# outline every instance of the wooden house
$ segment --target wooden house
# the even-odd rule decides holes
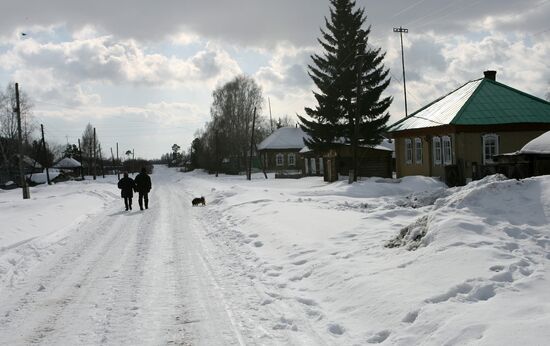
[[[299,153],[301,149],[305,147],[304,140],[307,136],[299,127],[282,127],[275,131],[258,145],[258,151],[264,168],[270,172],[275,172],[282,176],[301,176],[304,165]]]
[[[503,152],[514,152],[520,149],[528,142],[550,129],[550,103],[496,81],[496,71],[485,71],[485,77],[467,83],[390,126],[388,132],[395,140],[396,170],[398,177],[413,175],[438,176],[449,185],[462,185],[473,179],[478,179],[486,175],[496,173],[497,166],[493,158]]]

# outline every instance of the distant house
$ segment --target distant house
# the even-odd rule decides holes
[[[80,162],[73,158],[69,157],[64,157],[66,158],[63,158],[53,165],[53,168],[55,168],[60,170],[64,172],[69,172],[73,175],[77,175],[76,176],[80,175],[80,172],[82,168],[82,164]]]
[[[342,142],[334,144],[332,149],[323,153],[312,150],[305,146],[304,141],[309,136],[299,128],[285,127],[277,130],[263,141],[258,148],[263,163],[268,171],[276,172],[281,178],[285,175],[294,177],[305,176],[323,176],[325,181],[336,181],[339,175],[347,176],[352,168],[352,153],[351,146]],[[371,177],[369,176],[392,177],[392,144],[386,140],[380,145],[373,147],[359,147],[358,155],[359,163],[359,176]]]
[[[15,154],[10,157],[8,161],[2,160],[0,163],[0,185],[8,181],[13,181],[19,183],[20,179],[19,162],[19,154]],[[28,175],[37,173],[41,173],[43,169],[42,165],[35,160],[23,154],[22,167],[24,175]]]
[[[449,185],[461,185],[473,179],[478,179],[486,175],[495,173],[498,169],[493,157],[503,152],[514,152],[520,149],[528,142],[550,129],[550,103],[496,81],[496,71],[485,71],[485,77],[468,82],[457,89],[427,105],[414,113],[390,126],[388,132],[395,139],[396,171],[398,177],[413,175],[438,176]]]
[[[297,174],[301,175],[304,165],[299,153],[304,146],[304,138],[308,138],[301,128],[293,127],[282,127],[275,131],[259,144],[257,148],[264,167],[267,171],[276,172],[283,174],[295,175]]]

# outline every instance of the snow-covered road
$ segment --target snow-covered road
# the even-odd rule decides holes
[[[266,179],[258,173],[248,182],[241,176],[209,175],[202,171],[183,173],[161,166],[155,166],[150,210],[125,212],[116,187],[116,177],[32,187],[32,200],[21,200],[20,191],[0,191],[0,345],[366,345],[547,345],[550,338],[550,194],[550,175],[515,181],[496,174],[458,188],[449,188],[431,177],[407,177],[397,180],[366,178],[352,186],[343,180],[328,184],[317,176],[294,180]],[[207,206],[191,207],[191,198],[204,195]]]
[[[56,250],[41,256],[40,262],[23,279],[12,285],[14,289],[4,291],[0,304],[0,343],[4,345],[42,344],[47,345],[79,345],[100,344],[123,345],[151,344],[236,345],[243,344],[254,335],[241,335],[241,327],[225,296],[247,296],[246,287],[237,284],[237,292],[227,292],[230,288],[216,276],[225,271],[222,263],[213,263],[216,257],[210,255],[215,245],[202,236],[205,232],[201,223],[193,216],[200,208],[192,208],[184,185],[173,184],[178,177],[172,170],[159,167],[154,176],[150,210],[140,211],[135,202],[133,212],[122,211],[122,200],[110,201],[109,208],[82,224],[77,231],[55,243]]]

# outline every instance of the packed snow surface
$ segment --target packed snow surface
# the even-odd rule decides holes
[[[213,176],[199,171],[184,173],[156,165],[149,210],[140,211],[135,200],[133,211],[124,212],[115,177],[32,187],[30,200],[21,200],[21,190],[0,191],[0,345],[55,344],[155,345],[162,344],[204,345],[360,345],[371,344],[398,345],[544,345],[550,338],[550,176],[515,181],[496,174],[463,187],[449,189],[439,182],[427,177],[409,177],[397,180],[371,178],[349,185],[344,180],[329,184],[317,177],[289,180],[264,179],[260,174],[247,181],[241,176]],[[191,207],[192,197],[205,196],[206,206]]]

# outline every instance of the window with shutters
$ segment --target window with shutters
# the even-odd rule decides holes
[[[433,137],[433,159],[434,165],[441,165],[442,161],[442,147],[441,138],[439,137]]]
[[[412,164],[412,151],[413,153],[412,144],[412,140],[408,138],[406,138],[405,141],[405,151],[406,163],[408,164]]]
[[[448,136],[443,136],[442,139],[443,159],[444,165],[448,165],[452,164],[453,160],[452,156],[452,145],[451,138]]]
[[[483,136],[483,164],[490,164],[494,163],[493,158],[494,156],[499,154],[499,139],[498,135],[494,134],[487,134]]]
[[[295,166],[296,162],[295,161],[295,155],[294,153],[290,153],[289,155],[288,153],[288,165],[291,166]]]
[[[276,165],[279,166],[283,166],[284,164],[284,155],[282,153],[278,153],[276,156]]]
[[[415,138],[415,162],[416,164],[420,164],[422,163],[423,155],[423,149],[422,142],[421,138]]]

